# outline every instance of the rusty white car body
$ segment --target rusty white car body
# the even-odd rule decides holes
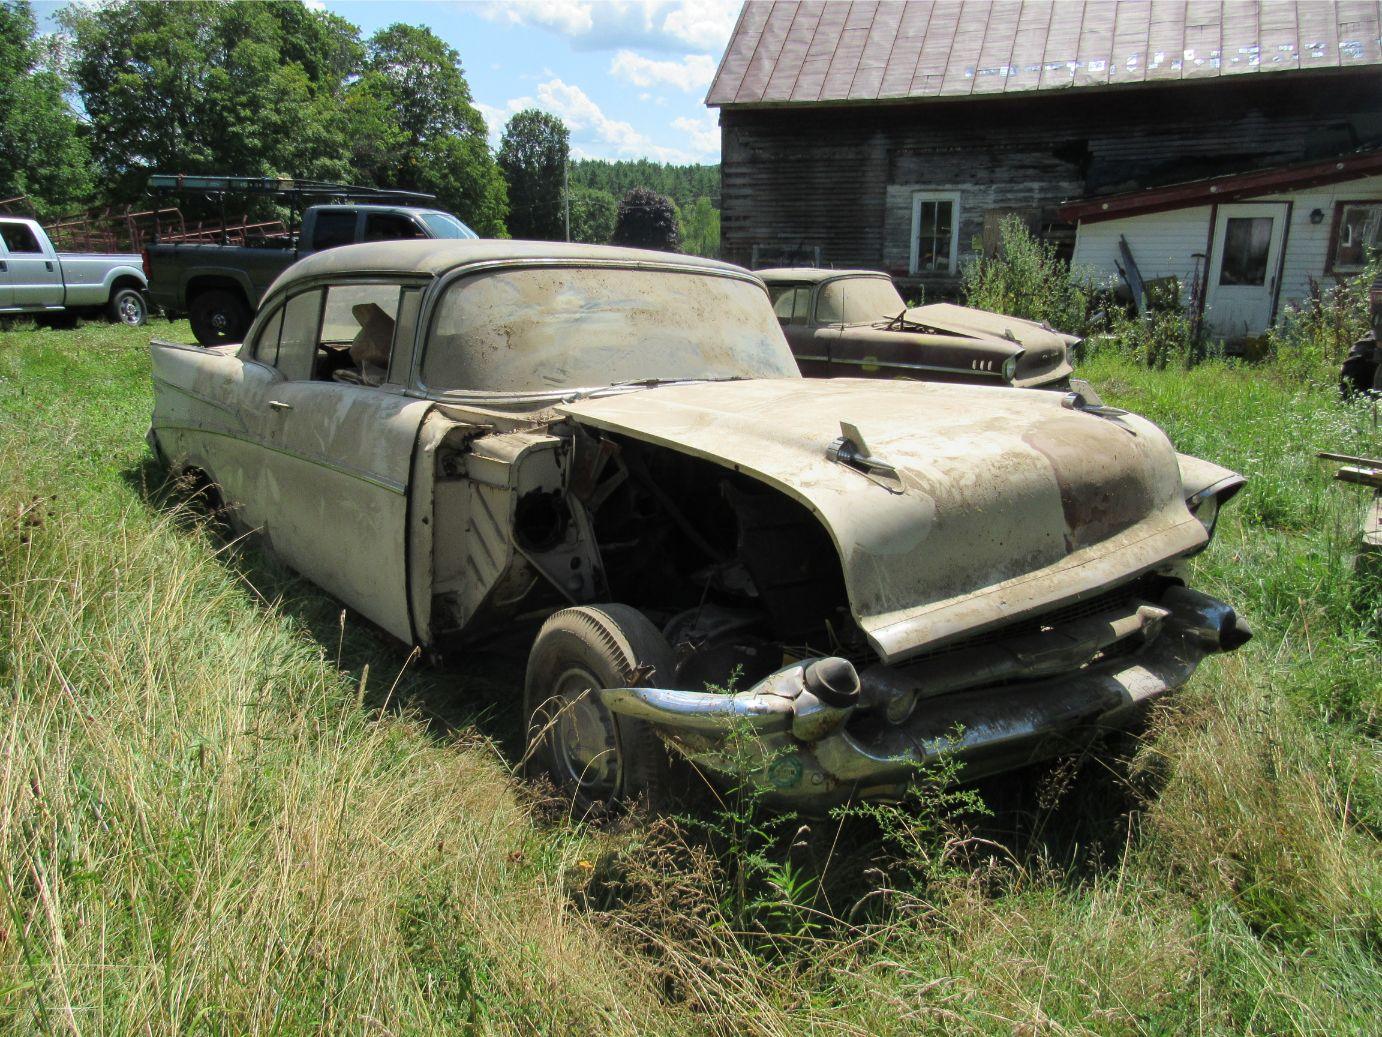
[[[952,381],[1031,388],[1069,389],[1071,380],[1070,349],[1081,340],[1038,322],[944,302],[908,308],[888,275],[879,271],[806,268],[777,268],[754,271],[766,283],[779,321],[803,374],[809,377],[858,377]]]
[[[586,805],[630,798],[667,775],[652,756],[688,757],[712,777],[747,768],[774,798],[809,810],[854,797],[899,797],[921,765],[950,750],[974,777],[1049,755],[1183,683],[1206,655],[1235,648],[1250,636],[1230,606],[1186,587],[1184,560],[1209,542],[1217,509],[1243,482],[1232,471],[1179,454],[1151,422],[1070,394],[982,386],[800,377],[761,281],[737,267],[691,257],[601,247],[502,241],[390,242],[344,247],[296,263],[271,287],[243,344],[208,347],[154,342],[152,449],[168,464],[214,482],[239,527],[257,530],[287,563],[399,639],[444,651],[523,620],[539,623],[522,704],[546,771]],[[757,763],[724,749],[734,730],[756,731]]]

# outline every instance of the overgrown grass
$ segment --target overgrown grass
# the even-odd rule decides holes
[[[0,740],[0,1017],[7,1032],[356,1033],[1373,1033],[1382,1014],[1382,767],[1379,763],[1379,587],[1352,559],[1363,494],[1334,483],[1314,448],[1375,455],[1382,448],[1370,410],[1266,369],[1210,361],[1190,371],[1154,371],[1132,358],[1105,352],[1082,369],[1109,399],[1162,423],[1179,447],[1240,469],[1253,481],[1223,515],[1215,545],[1196,563],[1198,585],[1237,604],[1259,634],[1243,652],[1209,663],[1123,755],[1069,762],[980,787],[991,816],[920,808],[914,829],[835,820],[755,841],[759,931],[740,933],[726,889],[737,869],[691,831],[639,819],[600,832],[554,818],[510,778],[519,668],[497,656],[434,672],[269,560],[226,546],[159,484],[142,442],[150,404],[145,332],[95,326],[75,332],[0,332],[0,680],[7,707]]]

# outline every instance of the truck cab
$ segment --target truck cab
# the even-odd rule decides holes
[[[147,284],[137,255],[58,253],[44,228],[33,219],[0,215],[0,314],[29,315],[52,323],[71,321],[77,316],[104,311],[111,319],[134,325],[143,324],[148,310],[143,294]]]
[[[295,231],[254,244],[158,242],[144,250],[144,269],[150,282],[150,300],[173,316],[188,315],[197,341],[203,345],[241,341],[266,290],[287,267],[306,256],[346,244],[411,239],[474,239],[478,235],[453,214],[413,203],[432,200],[432,196],[407,192],[300,181],[237,177],[204,177],[156,175],[149,180],[153,191],[194,191],[208,195],[264,194],[289,203],[296,214],[300,202],[319,199],[304,209]]]

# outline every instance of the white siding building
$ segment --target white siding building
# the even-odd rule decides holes
[[[1072,263],[1114,278],[1128,267],[1123,255],[1124,242],[1143,282],[1175,277],[1184,303],[1201,305],[1206,325],[1215,335],[1231,340],[1262,334],[1285,307],[1310,295],[1312,283],[1328,288],[1363,268],[1369,251],[1382,248],[1382,153],[1367,152],[1327,161],[1228,176],[1069,203],[1061,212],[1078,225]]]

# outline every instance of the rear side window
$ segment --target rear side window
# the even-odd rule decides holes
[[[774,299],[774,309],[782,325],[809,323],[810,296],[812,290],[807,286],[791,286],[784,288],[770,290]]]
[[[410,219],[396,214],[380,213],[372,213],[367,216],[363,241],[404,240],[424,237],[422,229]]]
[[[315,215],[315,220],[312,243],[313,250],[321,250],[336,247],[354,242],[357,213],[343,210],[320,210]]]
[[[3,239],[6,247],[10,253],[42,253],[42,249],[36,237],[28,226],[21,224],[0,224],[0,235]]]

